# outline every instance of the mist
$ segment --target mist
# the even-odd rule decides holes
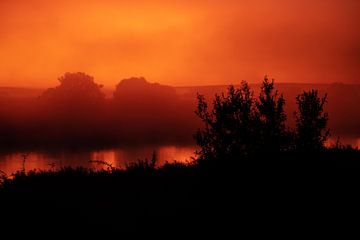
[[[67,73],[59,79],[60,85],[43,91],[37,98],[25,97],[21,98],[12,96],[3,96],[1,100],[0,119],[1,148],[7,149],[16,148],[57,148],[66,147],[97,148],[130,145],[155,144],[193,144],[192,134],[200,124],[193,113],[195,103],[189,99],[180,99],[173,87],[148,82],[143,78],[135,78],[125,79],[119,82],[111,98],[105,98],[101,85],[95,83],[92,77],[83,73]]]
[[[72,1],[51,2],[42,0],[0,1],[0,53],[5,57],[1,59],[0,82],[2,86],[34,87],[45,88],[52,86],[52,78],[68,71],[82,71],[91,73],[107,87],[112,87],[121,79],[141,73],[149,78],[170,86],[226,85],[242,80],[246,80],[259,83],[264,74],[270,74],[281,82],[318,83],[342,82],[347,83],[359,83],[358,71],[360,64],[360,34],[358,30],[360,2],[355,0],[296,0],[292,1],[272,0],[236,1],[232,0],[218,1],[167,1],[163,0],[151,1],[116,1],[112,0]]]
[[[101,84],[97,83],[92,76],[79,72],[77,73],[67,73],[60,77],[58,85],[45,90],[31,89],[2,88],[0,96],[0,147],[5,150],[34,149],[85,148],[92,149],[124,146],[165,145],[195,145],[193,136],[198,129],[202,128],[202,124],[194,112],[197,105],[197,93],[203,94],[209,102],[215,95],[226,91],[226,85],[202,87],[174,87],[150,82],[142,77],[134,77],[121,80],[107,97]],[[296,96],[305,90],[318,89],[321,95],[328,94],[328,102],[325,110],[329,112],[330,119],[329,124],[333,138],[360,138],[360,112],[355,103],[360,102],[360,85],[339,84],[274,84],[280,93],[284,94],[288,119],[287,123],[290,128],[294,126],[294,112],[296,108]],[[256,97],[259,92],[260,86],[252,83],[251,87]]]

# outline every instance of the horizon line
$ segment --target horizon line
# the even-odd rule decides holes
[[[148,82],[151,83],[156,83],[161,85],[168,86],[176,88],[181,88],[202,87],[221,87],[228,86],[232,85],[237,86],[241,84],[240,80],[239,83],[233,84],[235,83],[221,84],[217,84],[197,85],[175,85],[163,84],[159,82]],[[275,82],[276,85],[280,84],[282,85],[286,84],[291,85],[339,85],[360,85],[360,83],[355,83],[335,82],[319,83],[303,82],[305,83],[297,82]],[[0,84],[0,89],[7,89],[5,88],[12,89],[16,89],[41,90],[50,88],[58,86],[39,87],[37,85],[36,87],[26,86],[18,86],[14,85],[14,86],[7,85],[1,86]],[[103,85],[103,89],[112,89],[116,87],[116,83],[114,86],[110,87],[100,83],[97,83]],[[261,82],[248,82],[249,85],[257,85],[261,84]]]

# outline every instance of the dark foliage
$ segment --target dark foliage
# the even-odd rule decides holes
[[[230,160],[230,158],[242,155],[247,155],[255,151],[258,146],[258,138],[256,128],[258,127],[259,117],[255,110],[255,102],[253,98],[253,94],[246,82],[242,82],[241,88],[235,89],[232,85],[228,89],[228,94],[216,95],[210,110],[204,96],[198,95],[198,105],[196,113],[204,123],[204,129],[197,131],[196,138],[198,144],[201,148],[199,152],[200,160],[206,160],[210,161],[216,159]]]
[[[167,164],[161,168],[145,167],[141,164],[128,170],[115,169],[98,171],[81,168],[65,168],[55,171],[32,171],[26,174],[19,172],[10,179],[5,179],[0,188],[1,234],[5,235],[21,229],[17,236],[22,233],[33,236],[49,236],[47,234],[93,236],[97,234],[104,237],[112,233],[119,237],[129,233],[137,235],[168,234],[187,234],[194,232],[202,235],[218,233],[236,235],[240,230],[244,233],[259,234],[259,228],[267,234],[284,234],[284,228],[297,232],[306,231],[301,223],[307,218],[306,224],[313,224],[318,228],[320,224],[334,224],[339,227],[338,222],[348,219],[344,213],[353,213],[358,200],[358,194],[353,189],[360,179],[356,173],[359,170],[354,168],[360,153],[337,149],[338,153],[312,157],[312,161],[321,163],[317,165],[302,164],[301,157],[295,154],[287,154],[286,162],[276,158],[269,165],[257,165],[255,159],[247,163],[237,163],[214,169],[195,164]],[[322,163],[318,159],[328,159]],[[348,167],[353,168],[347,170],[340,167]],[[335,155],[337,159],[330,160]],[[309,217],[316,214],[316,218]]]
[[[327,124],[329,119],[328,114],[324,112],[324,106],[327,99],[327,95],[321,98],[320,98],[317,90],[313,90],[308,92],[304,92],[296,98],[298,106],[298,113],[296,113],[296,146],[298,150],[307,152],[310,151],[318,151],[324,149],[324,144],[329,137],[330,131],[327,127]]]
[[[261,87],[260,95],[256,103],[257,110],[257,114],[259,114],[260,120],[258,131],[260,131],[259,135],[260,139],[261,151],[266,152],[275,152],[287,150],[289,149],[290,134],[287,130],[285,125],[287,117],[284,108],[285,104],[285,100],[282,94],[279,95],[278,91],[274,89],[274,80],[270,81],[266,76]]]
[[[198,152],[200,162],[205,160],[209,163],[217,160],[224,162],[231,160],[246,159],[250,156],[265,156],[269,153],[272,158],[277,157],[283,153],[296,151],[305,154],[309,154],[325,149],[325,143],[329,136],[329,129],[327,128],[328,118],[328,114],[324,112],[324,105],[326,102],[326,97],[320,98],[316,90],[305,92],[297,96],[298,112],[296,115],[296,129],[293,130],[286,126],[287,116],[284,109],[285,103],[284,97],[274,87],[274,80],[270,81],[266,76],[261,86],[260,94],[258,99],[254,98],[253,94],[246,82],[242,83],[239,89],[230,86],[226,95],[216,95],[210,109],[203,95],[198,95],[198,105],[196,113],[204,124],[204,128],[197,132],[196,139],[200,149]]]

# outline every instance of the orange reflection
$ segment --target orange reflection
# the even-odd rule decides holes
[[[189,162],[194,154],[195,148],[192,146],[146,146],[144,147],[131,147],[124,149],[114,149],[72,152],[58,152],[54,153],[36,152],[30,152],[26,158],[25,165],[25,171],[37,169],[38,170],[55,170],[67,166],[76,167],[80,166],[99,170],[108,168],[106,166],[92,161],[103,161],[117,168],[124,168],[128,163],[135,162],[139,159],[143,160],[146,158],[150,160],[154,151],[156,152],[158,166],[162,165],[166,162],[170,163],[175,161],[180,162]],[[10,154],[0,154],[0,169],[9,175],[22,169],[23,165],[23,153],[14,153]]]

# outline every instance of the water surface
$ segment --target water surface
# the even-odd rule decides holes
[[[25,152],[20,152],[4,153],[0,154],[0,169],[7,174],[10,174],[22,169],[24,166],[26,171],[37,169],[38,170],[44,170],[57,169],[68,166],[75,167],[79,166],[96,169],[106,168],[106,165],[93,162],[96,161],[103,161],[117,168],[124,168],[126,165],[139,160],[149,159],[150,160],[155,152],[157,160],[157,165],[162,165],[166,162],[175,162],[173,161],[184,162],[191,161],[194,156],[195,146],[144,146],[142,147],[132,147],[98,150],[60,151],[55,151],[49,152],[45,151]]]
[[[13,173],[24,168],[28,171],[36,169],[39,170],[54,170],[67,166],[76,167],[80,166],[95,169],[107,168],[106,165],[93,162],[96,161],[102,161],[112,165],[113,167],[122,168],[129,164],[137,161],[146,159],[150,160],[154,152],[155,152],[157,159],[157,165],[160,166],[167,162],[172,162],[176,161],[181,162],[190,162],[195,155],[196,146],[186,146],[170,145],[168,146],[143,146],[107,149],[100,150],[62,151],[54,151],[50,152],[46,151],[22,152],[0,153],[0,170],[8,174]],[[360,147],[360,138],[348,138],[344,137],[340,139],[341,143],[351,145],[354,147]],[[336,138],[331,138],[327,143],[328,147],[336,143]]]

